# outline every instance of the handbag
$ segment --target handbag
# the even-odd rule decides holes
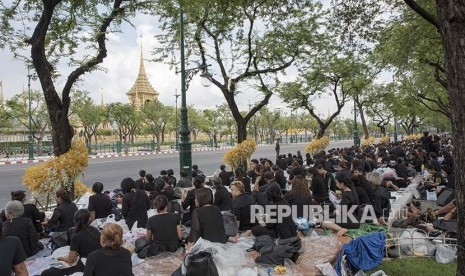
[[[238,229],[235,215],[228,211],[223,211],[222,213],[223,223],[225,231],[226,236],[236,236],[238,233]]]
[[[135,242],[135,248],[134,252],[136,253],[138,258],[143,259],[149,256],[149,253],[152,243],[148,242],[147,238],[145,237],[140,237],[142,238],[138,238]]]
[[[443,190],[442,190],[438,197],[436,201],[437,204],[441,206],[444,206],[451,202],[454,199],[455,195],[455,190],[448,188]]]
[[[205,251],[201,251],[193,254],[188,254],[184,260],[184,265],[186,269],[186,276],[219,276],[218,271],[213,259],[212,253]]]

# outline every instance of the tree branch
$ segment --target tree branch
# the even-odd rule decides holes
[[[430,23],[434,26],[439,30],[440,28],[438,19],[432,14],[427,11],[422,7],[414,0],[404,0],[405,3],[414,11],[424,19]]]

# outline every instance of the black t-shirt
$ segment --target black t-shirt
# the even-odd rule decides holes
[[[100,241],[100,232],[95,228],[91,226],[87,226],[82,229],[78,232],[74,234],[71,240],[70,247],[70,251],[76,251],[80,256],[85,258],[92,252],[101,248]]]
[[[312,179],[311,189],[313,194],[314,199],[318,202],[322,202],[323,201],[328,200],[329,196],[328,191],[328,186],[326,182],[325,184],[323,177],[318,174],[314,174],[313,178]]]
[[[84,272],[84,276],[134,276],[132,270],[131,253],[127,249],[120,247],[114,250],[107,248],[103,248],[93,252],[88,255]]]
[[[179,224],[179,215],[171,213],[167,213],[165,214],[160,214],[150,217],[147,224],[146,228],[152,232],[153,243],[158,245],[158,251],[167,251],[174,252],[178,248],[178,244],[177,227]]]
[[[190,234],[188,238],[189,242],[195,242],[201,237],[212,242],[227,243],[227,238],[225,232],[222,215],[218,207],[214,206],[204,206],[194,209],[192,216],[192,226]]]
[[[56,232],[63,232],[74,226],[74,215],[75,213],[78,209],[75,203],[71,202],[67,202],[65,201],[56,208],[55,209],[51,219],[48,222],[49,225],[55,225],[56,223]]]
[[[231,210],[232,199],[231,194],[225,187],[219,187],[218,189],[217,187],[214,197],[214,205],[218,207],[221,211],[226,211]]]
[[[146,226],[148,218],[147,212],[150,208],[150,204],[148,196],[144,190],[137,190],[124,194],[122,202],[122,214],[125,219],[126,223],[131,230],[134,224],[137,220],[137,227],[142,228]]]
[[[113,207],[110,199],[108,195],[100,193],[95,194],[89,197],[89,202],[88,209],[90,212],[94,211],[95,213],[95,217],[96,219],[101,218],[105,218],[109,215],[111,214],[112,208]]]
[[[303,217],[303,211],[304,205],[312,205],[313,201],[311,194],[309,197],[304,197],[304,196],[299,194],[299,195],[294,194],[291,192],[289,192],[285,194],[284,199],[288,202],[290,206],[296,205],[297,207],[297,218]],[[307,216],[309,215],[307,212]]]
[[[250,230],[252,227],[256,225],[255,223],[251,223],[251,216],[250,211],[251,207],[254,203],[253,198],[246,194],[241,194],[232,200],[232,211],[236,217],[236,220],[240,222],[239,226],[239,230],[242,231]]]
[[[13,236],[5,237],[0,237],[0,275],[11,275],[12,270],[14,266],[20,264],[26,260],[26,256],[21,244],[19,238]]]
[[[297,229],[294,222],[292,218],[292,216],[285,216],[287,217],[283,217],[281,222],[277,223],[267,223],[266,226],[267,229],[274,229],[275,233],[275,237],[279,238],[284,239],[297,236]],[[286,200],[282,199],[282,200],[275,203],[269,204],[270,206],[285,205],[289,205],[289,204]],[[272,219],[278,220],[277,213],[276,212],[276,216],[270,216],[271,220]],[[277,210],[277,208],[274,209]]]
[[[28,257],[33,255],[40,251],[38,235],[35,227],[32,222],[29,218],[17,217],[19,218],[10,219],[3,223],[3,233],[7,236],[15,236],[19,238],[21,242],[24,252]]]

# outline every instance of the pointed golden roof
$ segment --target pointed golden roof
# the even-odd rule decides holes
[[[139,110],[143,103],[150,101],[155,101],[159,94],[151,85],[146,74],[144,63],[142,45],[142,40],[141,43],[140,64],[139,71],[136,81],[130,90],[126,93],[128,96],[131,104],[135,105],[137,110]]]

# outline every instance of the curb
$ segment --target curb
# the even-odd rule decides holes
[[[106,158],[124,157],[133,156],[157,155],[163,154],[178,153],[178,150],[167,150],[169,151],[153,152],[146,152],[126,153],[128,154],[122,153],[118,154],[100,155],[95,155],[89,156],[89,159]],[[26,164],[31,163],[42,163],[46,161],[52,157],[47,157],[49,158],[30,160],[18,160],[4,161],[0,161],[0,166],[3,165]],[[200,148],[192,149],[192,152],[215,151],[228,149],[232,149],[234,146],[225,146],[227,147],[209,148]],[[266,147],[275,146],[272,144],[267,145],[257,145],[257,147]]]

